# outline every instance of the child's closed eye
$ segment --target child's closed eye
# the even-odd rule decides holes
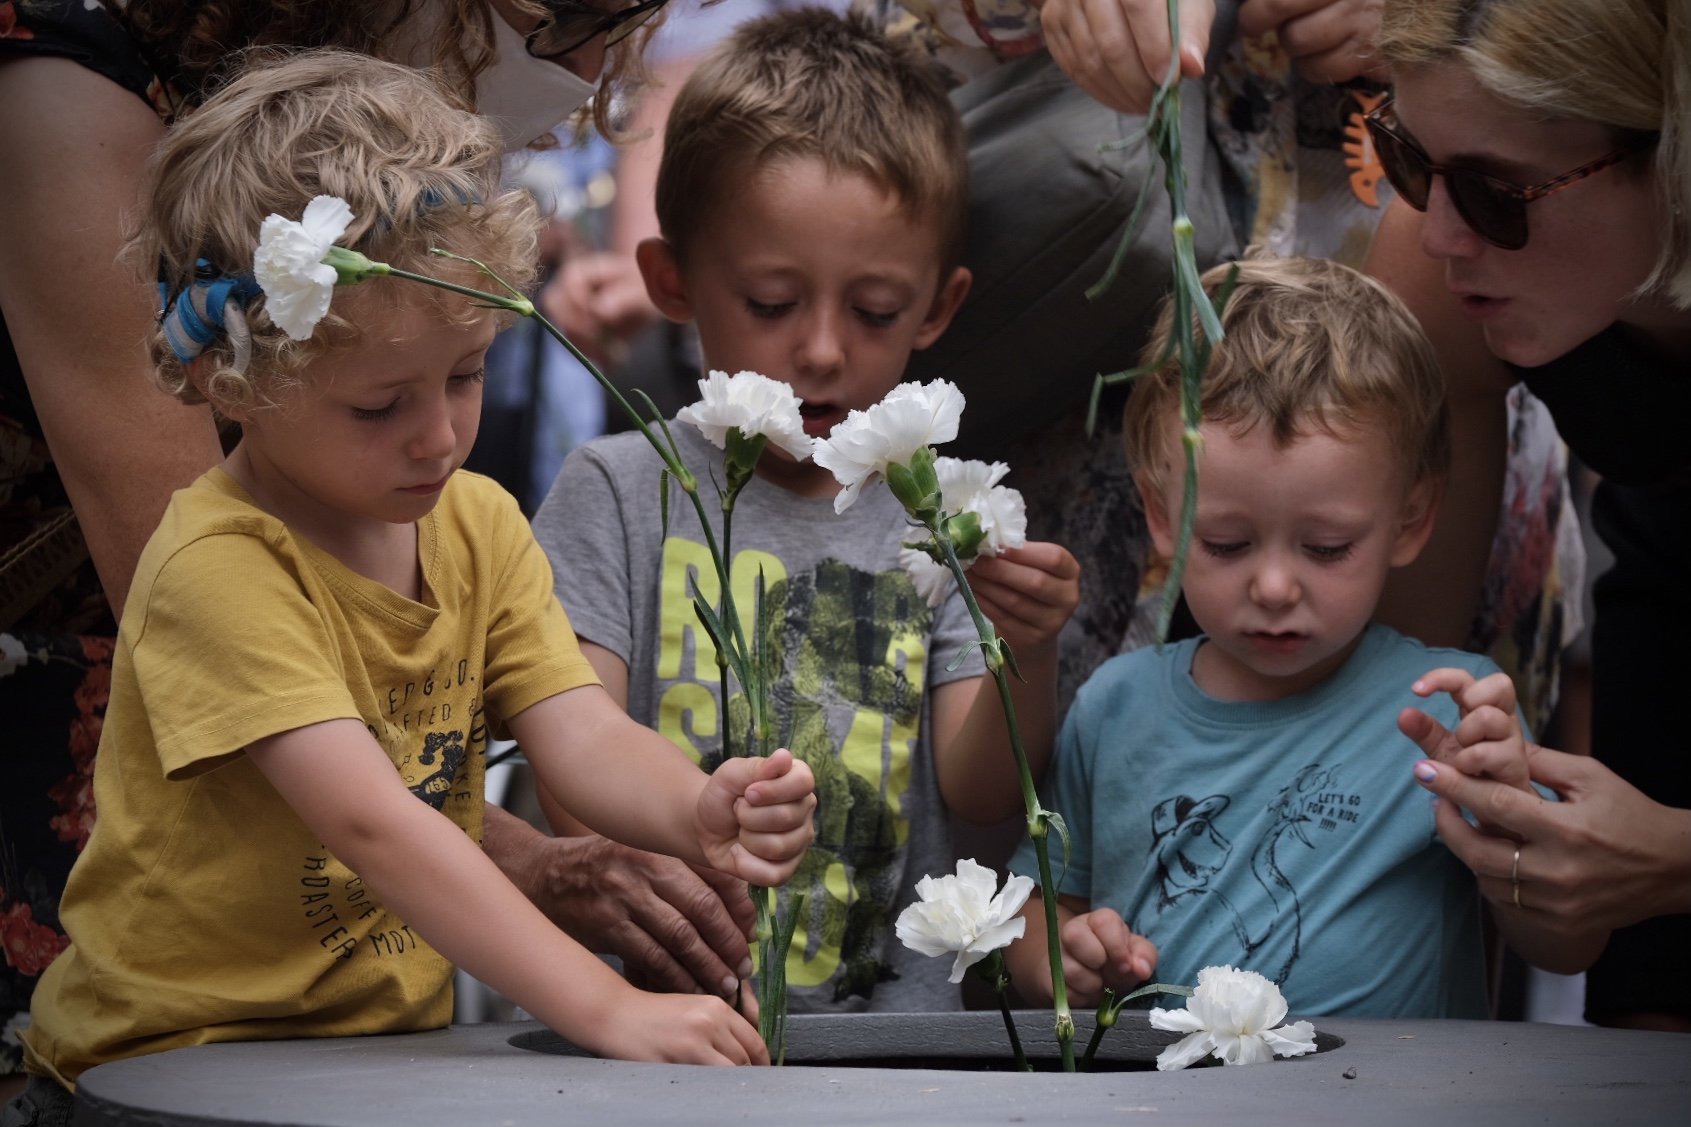
[[[1219,542],[1208,540],[1199,540],[1200,545],[1205,553],[1216,558],[1226,559],[1236,557],[1242,553],[1249,547],[1249,543],[1245,541]]]
[[[745,304],[748,311],[755,317],[766,319],[778,319],[792,310],[794,303],[790,302],[763,302],[747,297]]]
[[[1325,563],[1337,563],[1349,558],[1355,550],[1354,542],[1347,542],[1342,544],[1330,545],[1314,544],[1306,545],[1305,550],[1310,557],[1318,562]]]
[[[472,372],[453,375],[450,379],[453,385],[461,388],[465,388],[484,383],[486,374],[485,366],[478,368]]]
[[[854,307],[855,314],[867,325],[873,328],[882,329],[891,327],[897,322],[902,310],[881,311],[860,307]]]
[[[355,407],[351,408],[353,416],[357,419],[370,422],[378,422],[390,418],[396,411],[400,400],[396,398],[384,406],[377,408],[363,408]]]

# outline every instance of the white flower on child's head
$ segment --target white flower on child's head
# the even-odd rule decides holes
[[[1023,935],[1026,921],[1017,916],[1033,889],[1033,880],[1024,876],[1010,876],[998,894],[996,872],[969,859],[960,859],[955,874],[937,878],[925,876],[915,885],[920,901],[907,906],[896,922],[896,936],[908,947],[930,957],[956,953],[950,979],[958,984],[969,967]]]
[[[789,385],[751,371],[742,371],[732,376],[715,369],[698,382],[701,400],[682,409],[677,418],[694,426],[719,449],[726,449],[729,429],[736,429],[749,438],[762,436],[801,462],[811,457],[814,440],[804,433],[799,401]]]
[[[844,489],[835,498],[835,511],[842,512],[853,504],[864,486],[885,473],[889,465],[908,465],[917,450],[954,439],[965,402],[961,391],[949,381],[937,380],[927,384],[900,384],[879,403],[863,411],[853,410],[826,438],[817,442],[813,460],[833,473]]]
[[[935,459],[935,469],[940,485],[944,511],[951,515],[972,511],[979,519],[984,537],[979,554],[996,556],[1006,548],[1020,548],[1026,543],[1026,510],[1023,498],[1018,490],[997,484],[1010,470],[1005,463],[940,457]]]
[[[1187,1033],[1180,1041],[1163,1049],[1156,1060],[1158,1070],[1182,1069],[1211,1053],[1226,1065],[1249,1064],[1267,1061],[1276,1055],[1291,1057],[1316,1051],[1313,1026],[1308,1020],[1274,1028],[1287,1016],[1287,1003],[1276,985],[1258,973],[1229,966],[1209,966],[1199,971],[1198,984],[1184,1010],[1151,1009],[1148,1020],[1153,1028]]]
[[[332,244],[343,235],[354,217],[349,205],[339,197],[320,195],[310,201],[298,222],[273,213],[263,221],[253,266],[255,279],[266,296],[266,308],[271,320],[295,341],[309,340],[317,323],[326,315],[338,274],[334,267],[324,262]]]

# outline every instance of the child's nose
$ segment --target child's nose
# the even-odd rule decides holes
[[[817,310],[806,322],[799,344],[797,363],[801,371],[813,374],[824,374],[834,371],[843,365],[844,355],[843,331],[838,316],[828,310]]]
[[[449,456],[455,452],[457,443],[456,421],[446,402],[438,402],[428,406],[421,418],[419,428],[412,437],[410,455],[417,460],[439,460]]]
[[[1251,597],[1258,605],[1272,609],[1279,609],[1295,604],[1301,596],[1301,587],[1294,569],[1281,560],[1267,560],[1253,575],[1251,586]]]

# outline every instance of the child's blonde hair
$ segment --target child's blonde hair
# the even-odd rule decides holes
[[[1442,489],[1449,468],[1450,438],[1442,375],[1427,337],[1402,302],[1381,284],[1344,265],[1323,259],[1262,257],[1239,261],[1237,280],[1221,316],[1225,336],[1214,348],[1202,384],[1200,416],[1241,434],[1263,424],[1282,448],[1316,428],[1332,434],[1366,424],[1386,431],[1410,482]],[[1172,357],[1135,381],[1122,419],[1129,466],[1146,487],[1163,490],[1175,461],[1180,375],[1178,360]],[[1147,365],[1161,355],[1173,327],[1173,302],[1165,300],[1144,354]],[[1233,266],[1225,263],[1203,274],[1205,292],[1215,295]]]
[[[911,214],[930,220],[939,228],[942,265],[947,271],[961,260],[967,205],[967,152],[960,118],[928,60],[889,40],[866,15],[811,8],[794,10],[747,22],[710,54],[684,83],[669,114],[656,190],[656,208],[662,234],[682,262],[707,217],[734,206],[734,188],[771,163],[788,158],[817,158],[832,172],[860,174],[896,197]]]
[[[170,129],[150,164],[146,201],[131,253],[173,295],[191,284],[202,259],[201,275],[250,276],[261,224],[271,212],[296,220],[312,198],[323,193],[345,199],[355,219],[339,243],[398,268],[444,276],[485,289],[492,284],[470,269],[429,254],[436,247],[478,259],[518,287],[531,281],[536,268],[537,214],[526,193],[500,191],[501,146],[497,131],[482,118],[452,105],[425,74],[338,49],[291,55],[264,54],[185,122]],[[444,316],[465,322],[484,313],[464,300],[416,283],[383,281],[352,290],[336,289],[329,313],[306,342],[291,341],[268,317],[262,295],[245,307],[251,358],[240,367],[229,335],[218,335],[190,365],[177,358],[161,327],[152,334],[151,347],[160,385],[183,401],[247,407],[276,403],[314,358],[358,340],[398,301],[433,300]]]

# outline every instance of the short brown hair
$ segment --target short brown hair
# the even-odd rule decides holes
[[[526,193],[500,191],[501,143],[488,122],[451,104],[421,72],[349,52],[325,49],[289,55],[262,54],[190,118],[169,130],[150,163],[144,210],[131,250],[142,270],[156,271],[171,294],[192,283],[200,259],[217,275],[250,276],[261,223],[272,212],[296,220],[312,198],[323,193],[345,199],[355,218],[339,243],[398,268],[440,275],[486,289],[487,279],[429,254],[436,247],[479,259],[517,287],[535,275],[538,217]],[[200,383],[219,401],[248,407],[276,401],[314,357],[362,338],[349,306],[372,322],[388,302],[435,299],[445,316],[467,319],[483,314],[461,298],[413,283],[379,282],[336,294],[329,313],[309,341],[293,342],[268,318],[262,296],[245,311],[251,342],[250,362],[241,367],[229,337],[220,336],[200,355]],[[152,352],[161,386],[188,403],[204,399],[159,329],[153,333]]]
[[[866,15],[806,7],[747,22],[708,56],[682,86],[669,115],[656,190],[656,208],[662,233],[681,260],[707,217],[732,204],[733,185],[776,160],[795,157],[820,159],[830,171],[859,173],[894,195],[912,214],[932,219],[940,228],[942,267],[949,269],[961,260],[967,201],[967,152],[960,119],[931,64],[912,50],[890,41]]]
[[[1237,279],[1222,313],[1223,339],[1214,347],[1202,384],[1200,418],[1242,432],[1266,424],[1277,444],[1285,447],[1314,427],[1330,432],[1359,425],[1379,425],[1389,436],[1410,481],[1442,487],[1449,468],[1450,440],[1442,376],[1427,336],[1402,302],[1381,284],[1344,265],[1323,259],[1262,257],[1239,261]],[[1171,459],[1172,425],[1180,419],[1178,359],[1171,357],[1135,381],[1122,419],[1129,466],[1150,487],[1163,489]],[[1165,300],[1144,355],[1147,365],[1163,353],[1173,326],[1173,302]],[[1205,291],[1214,296],[1235,264],[1222,264],[1203,274]]]

